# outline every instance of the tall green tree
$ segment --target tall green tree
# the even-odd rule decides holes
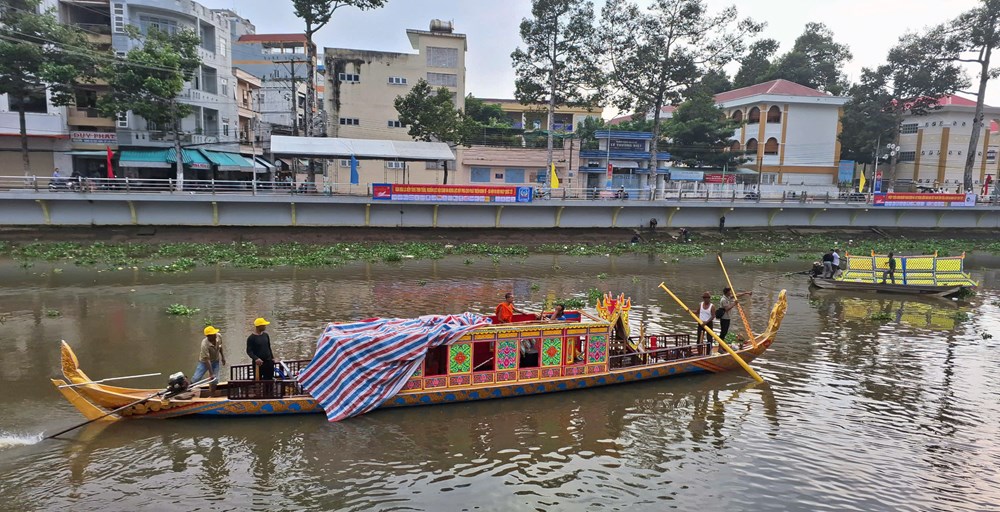
[[[678,103],[687,90],[697,83],[706,70],[721,67],[744,53],[747,39],[761,31],[764,26],[749,19],[739,20],[734,6],[712,15],[703,0],[656,0],[645,10],[629,0],[608,0],[602,11],[600,37],[595,41],[599,46],[602,61],[607,63],[604,77],[612,92],[611,100],[620,110],[628,112],[653,112],[652,131],[654,143],[660,140],[662,106]],[[657,167],[657,156],[654,150],[650,164],[653,169]]]
[[[554,113],[556,105],[594,106],[599,96],[594,80],[600,75],[589,44],[595,37],[592,21],[594,16],[593,5],[590,1],[574,0],[532,0],[532,16],[521,21],[520,34],[525,45],[523,49],[519,47],[511,55],[516,76],[515,85],[515,96],[522,104],[529,105],[541,103],[547,103],[547,168],[552,166],[553,158],[553,137]]]
[[[791,51],[778,58],[769,74],[769,79],[785,79],[803,85],[824,90],[835,95],[841,95],[849,85],[842,71],[847,63],[853,58],[848,46],[835,42],[833,32],[823,23],[808,23],[803,33],[796,39]]]
[[[779,48],[779,44],[776,40],[767,38],[756,41],[750,45],[746,54],[738,59],[740,67],[733,81],[733,87],[740,88],[751,86],[769,80],[774,56]]]
[[[48,102],[56,106],[70,105],[75,101],[74,88],[81,83],[92,82],[96,73],[99,53],[88,41],[84,33],[74,27],[60,24],[57,20],[53,10],[38,12],[39,0],[28,0],[22,7],[9,3],[0,7],[0,94],[8,94],[11,106],[17,109],[23,169],[25,176],[30,175],[30,158],[27,132],[26,107],[33,100],[45,100],[48,90]]]
[[[924,115],[938,108],[938,100],[943,96],[951,94],[968,85],[964,72],[956,63],[933,58],[934,51],[942,45],[942,36],[937,31],[931,31],[924,35],[907,34],[901,37],[898,42],[888,53],[886,63],[873,71],[872,82],[883,86],[879,96],[885,99],[883,110],[892,116],[893,135],[892,142],[898,147],[900,134],[899,128],[906,113],[913,115]],[[891,185],[895,182],[898,152],[891,152],[889,169],[885,181]]]
[[[493,103],[486,103],[482,99],[474,97],[470,92],[465,99],[465,112],[466,116],[479,125],[486,127],[491,127],[506,128],[511,126],[510,120],[499,104]]]
[[[886,107],[891,105],[892,98],[886,86],[885,77],[873,69],[864,69],[859,82],[851,86],[847,94],[852,98],[844,107],[842,121],[842,129],[839,139],[841,143],[841,159],[852,160],[866,165],[874,163],[880,141],[892,141],[897,130],[894,125],[895,117]]]
[[[987,85],[990,79],[1000,77],[1000,68],[991,67],[994,52],[1000,45],[1000,0],[981,0],[979,6],[963,13],[949,23],[939,29],[940,33],[948,35],[940,57],[952,62],[971,64],[977,68],[978,77],[977,100],[964,170],[964,190],[969,191],[973,190],[973,170],[979,150],[980,133],[984,126],[984,104]]]
[[[184,30],[171,34],[153,29],[142,35],[135,27],[129,26],[126,31],[134,41],[141,41],[141,45],[134,47],[122,58],[105,67],[102,73],[110,88],[109,93],[98,98],[97,106],[106,117],[115,117],[129,111],[164,129],[173,138],[176,155],[176,186],[183,190],[184,175],[181,145],[181,120],[193,113],[193,107],[178,101],[178,97],[202,63],[198,53],[200,37],[192,30]]]
[[[670,139],[669,146],[672,160],[693,168],[712,167],[734,167],[746,160],[742,153],[729,151],[733,141],[734,131],[739,128],[740,122],[729,119],[724,110],[715,105],[713,96],[703,89],[697,92],[688,99],[679,105],[673,116],[665,123],[664,132]]]
[[[697,91],[713,95],[733,89],[733,85],[729,78],[727,73],[721,68],[707,70],[701,78],[695,88]]]
[[[469,138],[475,127],[475,122],[469,118],[455,106],[451,91],[444,87],[433,89],[423,78],[404,96],[397,96],[394,103],[400,122],[408,127],[408,134],[416,140],[430,142],[444,142],[453,147],[460,145],[470,145]],[[444,167],[443,183],[448,184],[448,169],[446,160]]]
[[[316,72],[315,65],[317,58],[317,50],[314,41],[315,34],[329,23],[338,9],[346,7],[354,7],[363,11],[378,8],[384,6],[388,0],[292,0],[294,14],[304,22],[305,26],[304,34],[307,41],[306,48],[307,54],[306,65],[307,75],[306,104],[304,120],[305,130],[305,136],[313,136],[314,130],[314,119],[313,115],[316,108]],[[316,167],[311,163],[309,167],[307,180],[311,183],[315,183]]]

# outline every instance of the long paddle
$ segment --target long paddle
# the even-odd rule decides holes
[[[45,437],[42,439],[51,439],[102,419],[133,406],[145,402],[169,392],[169,390],[163,390],[146,397],[138,400],[115,409],[103,415],[84,422]],[[214,378],[208,378],[189,386],[188,389],[190,389],[214,380]]]
[[[717,257],[727,282],[728,286],[732,292],[734,297],[736,307],[744,325],[745,330],[750,337],[753,347],[757,348],[757,340],[751,328],[750,324],[739,300],[739,295],[736,289],[734,288],[722,259],[721,254],[717,254]]]
[[[157,376],[162,375],[162,373],[152,373],[148,374],[134,375],[120,377],[108,378],[103,379],[95,381],[90,381],[81,383],[60,385],[59,388],[63,388],[80,386],[92,384],[102,383],[112,381],[129,379],[146,377]]]
[[[717,340],[720,346],[724,348],[739,364],[746,372],[759,382],[764,382],[763,378],[758,375],[740,356],[705,323],[699,318],[697,314],[687,307],[685,303],[667,288],[665,284],[661,282],[660,287],[678,303],[699,325],[703,329],[710,335]]]

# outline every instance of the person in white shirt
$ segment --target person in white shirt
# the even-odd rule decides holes
[[[831,278],[836,279],[840,273],[840,263],[841,259],[837,248],[831,249],[833,258],[832,267],[832,273]]]

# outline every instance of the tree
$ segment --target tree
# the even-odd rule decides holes
[[[780,46],[776,40],[768,38],[756,41],[750,46],[746,55],[739,59],[740,67],[733,81],[733,87],[742,88],[765,82],[769,80],[772,64],[772,59]]]
[[[74,88],[81,83],[92,82],[96,72],[98,52],[88,41],[84,33],[73,26],[59,24],[52,9],[38,13],[38,0],[29,0],[23,9],[8,4],[0,8],[0,94],[8,94],[11,106],[17,109],[19,120],[19,132],[24,175],[30,175],[30,159],[26,121],[26,109],[32,98],[44,101],[48,90],[48,102],[56,106],[71,105],[75,100]]]
[[[716,106],[712,95],[703,90],[697,92],[690,98],[679,105],[673,116],[665,123],[664,132],[671,140],[669,146],[672,160],[694,168],[735,166],[745,161],[742,153],[728,151],[732,144],[734,131],[739,128],[740,122],[729,119],[721,108]]]
[[[893,144],[899,146],[899,128],[906,113],[913,115],[923,115],[938,108],[938,101],[943,96],[951,94],[968,84],[963,71],[955,63],[927,57],[934,54],[936,48],[940,48],[943,42],[938,32],[932,31],[923,36],[908,34],[901,37],[898,43],[888,52],[887,63],[870,72],[868,80],[871,84],[882,89],[876,97],[881,97],[884,102],[881,109],[892,116]],[[894,182],[898,154],[891,154],[889,170],[885,180],[891,186]]]
[[[848,88],[848,83],[842,71],[848,62],[853,58],[848,46],[833,41],[833,32],[822,23],[808,23],[802,35],[797,38],[790,52],[783,55],[774,64],[768,79],[785,79],[803,85],[824,90],[835,95],[840,95]]]
[[[176,156],[176,177],[178,189],[183,189],[184,173],[181,146],[181,120],[193,112],[192,106],[177,101],[186,83],[191,80],[195,71],[202,65],[198,52],[200,37],[192,30],[184,30],[171,34],[151,28],[144,36],[134,27],[130,26],[126,29],[130,38],[142,41],[142,45],[132,48],[123,59],[117,59],[105,68],[102,73],[110,88],[109,93],[98,98],[97,106],[106,117],[114,117],[129,111],[162,128],[173,137]]]
[[[979,152],[979,137],[984,125],[984,103],[988,79],[1000,77],[1000,68],[990,68],[993,52],[1000,44],[1000,0],[981,0],[980,6],[963,13],[954,20],[941,28],[941,33],[948,34],[940,57],[952,62],[968,63],[977,66],[979,76],[976,105],[964,171],[964,190],[969,191],[973,190],[973,169],[976,157]]]
[[[602,60],[609,63],[604,78],[616,90],[610,98],[620,110],[635,112],[653,112],[652,129],[654,147],[660,139],[661,107],[679,102],[687,89],[695,85],[707,69],[719,68],[745,52],[745,39],[760,32],[764,26],[749,19],[737,20],[736,7],[730,7],[713,16],[708,14],[704,0],[657,0],[647,9],[643,10],[630,0],[608,0],[602,12],[599,46]],[[653,150],[650,165],[654,170],[657,165],[657,155]]]
[[[404,96],[397,96],[394,105],[399,114],[399,121],[409,128],[408,133],[414,140],[444,142],[451,146],[468,145],[469,134],[474,130],[474,123],[460,110],[456,108],[450,91],[444,87],[433,89],[424,79],[420,79],[414,87]],[[445,162],[443,183],[447,184],[448,178],[447,162]]]
[[[520,26],[520,33],[526,47],[516,49],[511,55],[516,75],[515,86],[515,97],[524,105],[547,103],[547,168],[553,165],[553,137],[554,113],[556,105],[576,105],[593,106],[596,102],[598,95],[593,84],[597,74],[596,60],[590,53],[591,46],[587,44],[595,38],[592,22],[594,15],[592,2],[576,0],[532,0],[532,18],[523,19]]]
[[[581,142],[581,149],[597,149],[598,145],[596,137],[596,132],[600,130],[606,130],[611,128],[602,118],[595,116],[587,116],[585,119],[577,124],[576,134]]]
[[[841,158],[865,164],[873,164],[878,149],[877,145],[880,140],[891,141],[896,131],[894,124],[894,115],[886,109],[892,99],[886,88],[884,77],[872,69],[864,69],[859,83],[852,85],[848,92],[851,99],[844,107],[844,112],[841,120],[842,130],[839,139],[841,143]]]
[[[701,78],[695,88],[699,91],[713,95],[733,89],[732,83],[724,70],[720,68],[716,69],[709,69]]]
[[[487,103],[480,99],[475,97],[471,93],[467,95],[465,102],[465,114],[474,122],[484,127],[511,127],[510,120],[499,104],[491,103]]]
[[[307,58],[306,63],[307,75],[306,104],[304,122],[306,136],[313,136],[313,113],[316,107],[316,79],[315,62],[317,58],[316,47],[313,40],[316,33],[328,24],[337,10],[343,7],[354,7],[364,11],[384,6],[388,0],[292,0],[294,14],[305,23],[305,30]],[[311,183],[315,183],[315,166],[310,162],[307,180]]]

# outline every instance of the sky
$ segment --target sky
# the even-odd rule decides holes
[[[427,29],[430,19],[453,20],[457,32],[468,34],[467,70],[467,92],[482,98],[513,98],[514,76],[509,55],[521,42],[518,31],[520,21],[530,14],[531,0],[389,0],[385,8],[364,12],[351,8],[338,9],[333,21],[318,34],[315,40],[317,46],[392,51],[413,52],[405,33],[408,28]],[[774,38],[782,44],[778,54],[788,50],[809,21],[824,22],[834,33],[836,41],[848,45],[854,56],[853,60],[844,70],[850,80],[857,80],[863,67],[873,67],[882,63],[888,50],[902,34],[941,23],[978,4],[977,0],[706,0],[713,12],[735,4],[741,17],[746,16],[768,23],[761,37]],[[293,13],[290,0],[197,0],[209,7],[232,9],[255,24],[258,33],[302,32],[303,26]],[[989,87],[986,100],[988,104],[1000,105],[1000,81],[994,80]],[[598,13],[605,0],[595,0],[595,9]],[[640,4],[649,4],[653,0],[638,0]],[[970,72],[973,81],[979,78]]]

